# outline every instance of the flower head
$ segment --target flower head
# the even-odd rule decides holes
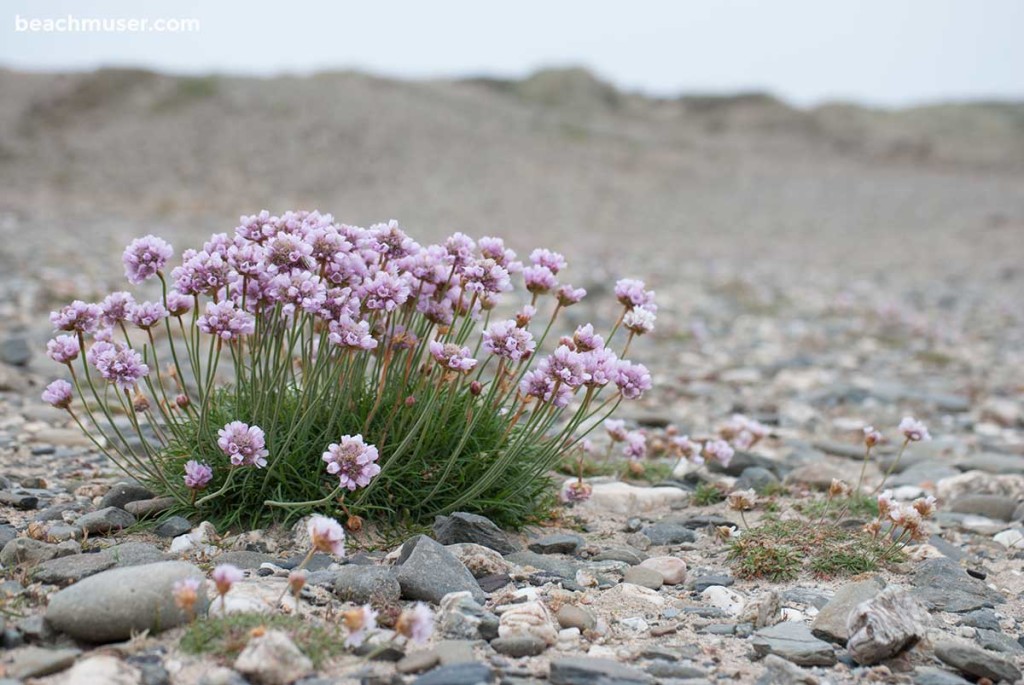
[[[883,441],[883,435],[872,426],[867,426],[863,429],[864,437],[864,443],[869,448],[873,447]]]
[[[690,439],[688,435],[679,436],[671,436],[669,443],[669,449],[680,458],[689,460],[699,464],[705,463],[702,454],[702,445]]]
[[[198,490],[206,488],[213,477],[213,470],[208,464],[199,462],[195,460],[188,460],[184,466],[184,474],[183,479],[187,488]]]
[[[179,317],[190,311],[193,307],[194,301],[193,297],[185,295],[175,290],[172,290],[167,293],[166,300],[166,306],[171,316]]]
[[[603,424],[606,431],[613,442],[621,442],[626,440],[627,434],[624,420],[614,419],[606,419]]]
[[[847,483],[839,479],[833,478],[828,491],[829,497],[842,497],[849,496],[852,492],[851,486]]]
[[[52,382],[46,387],[42,394],[42,400],[56,408],[65,409],[69,408],[73,398],[73,393],[71,384],[65,380],[60,379]]]
[[[329,553],[340,558],[344,557],[345,553],[344,543],[345,535],[342,527],[336,520],[320,515],[313,515],[307,523],[307,528],[314,550]]]
[[[252,314],[237,308],[231,300],[226,300],[218,303],[212,302],[207,304],[206,312],[198,320],[199,329],[205,333],[218,336],[221,340],[230,341],[255,333],[255,319]]]
[[[623,448],[624,453],[628,459],[635,461],[645,457],[647,452],[647,447],[646,436],[640,431],[633,431],[627,433],[625,437],[625,442]]]
[[[520,392],[526,397],[536,398],[544,402],[551,402],[555,407],[562,408],[567,406],[572,396],[572,392],[567,385],[558,383],[542,367],[527,372],[520,383]]]
[[[102,312],[99,305],[84,302],[80,300],[75,300],[70,304],[50,314],[50,320],[56,330],[71,331],[82,333],[91,333],[97,328]]]
[[[80,352],[79,342],[75,337],[68,335],[59,335],[52,339],[47,344],[47,354],[49,358],[58,363],[68,364],[77,358]]]
[[[706,457],[709,457],[719,462],[724,467],[728,467],[735,453],[734,449],[725,440],[711,440],[705,443],[703,452]]]
[[[200,587],[202,582],[199,578],[188,577],[175,582],[172,589],[175,604],[187,614],[192,615],[195,610],[195,606],[198,600]]]
[[[539,248],[532,251],[530,255],[530,260],[534,265],[546,268],[552,272],[552,274],[556,274],[567,266],[566,260],[562,254],[543,248]]]
[[[572,339],[578,351],[585,352],[596,350],[604,347],[604,340],[602,336],[595,333],[593,325],[589,323],[577,328],[573,334]]]
[[[347,314],[343,314],[338,320],[332,320],[329,324],[329,338],[330,342],[341,347],[362,350],[371,350],[377,348],[378,342],[370,333],[370,327],[368,321],[356,321]]]
[[[893,498],[893,493],[889,489],[879,494],[877,498],[877,504],[880,517],[887,517],[897,506],[897,505]]]
[[[652,331],[654,327],[656,316],[653,312],[643,306],[638,306],[626,312],[623,318],[623,326],[635,335],[643,335]]]
[[[585,501],[590,498],[593,489],[591,485],[581,480],[567,481],[560,492],[560,499],[566,503],[576,503]]]
[[[364,642],[367,633],[376,630],[377,626],[376,618],[378,613],[367,604],[342,613],[342,620],[348,632],[345,641],[346,647],[358,647]]]
[[[636,307],[644,307],[653,312],[657,311],[654,302],[655,292],[647,290],[643,281],[632,279],[621,279],[616,284],[614,290],[617,300],[628,309],[632,309]]]
[[[410,295],[410,288],[405,279],[391,274],[386,271],[379,271],[371,277],[366,278],[358,290],[359,295],[363,301],[365,307],[369,310],[381,310],[387,312],[393,311],[406,302]]]
[[[134,299],[130,293],[123,291],[119,291],[108,294],[100,304],[101,313],[100,322],[103,326],[110,327],[117,325],[127,319],[135,303]]]
[[[218,445],[234,466],[250,465],[261,469],[266,466],[269,452],[265,447],[265,435],[262,429],[257,426],[251,426],[240,421],[234,421],[227,424],[218,431]]]
[[[328,473],[339,476],[340,485],[351,491],[367,486],[373,477],[380,473],[381,467],[375,463],[379,455],[375,446],[365,443],[361,435],[351,436],[346,435],[341,437],[341,443],[332,443],[322,455],[322,460],[327,463],[326,469]]]
[[[148,235],[132,241],[126,248],[122,257],[125,270],[125,275],[130,283],[139,284],[155,275],[162,269],[173,254],[172,246],[162,239],[152,235]]]
[[[222,596],[226,595],[234,584],[241,581],[244,577],[243,571],[231,564],[219,564],[211,573],[211,577],[215,584],[218,593]]]
[[[413,642],[421,645],[428,641],[434,630],[434,615],[427,605],[417,602],[414,606],[403,611],[400,615],[395,625],[396,632],[404,636]]]
[[[936,499],[933,495],[916,499],[910,505],[924,518],[930,518],[935,514],[936,508]]]
[[[619,360],[614,381],[625,399],[638,399],[653,386],[650,374],[645,366],[641,364],[634,364],[626,360]]]
[[[134,350],[124,345],[101,342],[97,342],[90,349],[87,358],[97,369],[104,379],[115,384],[118,388],[125,390],[133,388],[141,379],[149,374],[150,369],[143,361],[142,356]]]
[[[468,347],[461,347],[452,343],[444,343],[434,340],[429,343],[429,350],[433,358],[440,364],[446,368],[469,373],[477,364],[477,361],[470,356],[471,352]]]
[[[516,362],[530,356],[536,348],[536,343],[531,333],[524,328],[517,327],[515,320],[507,320],[494,323],[482,333],[484,349],[498,356]]]
[[[148,329],[157,324],[170,314],[163,304],[156,302],[143,302],[135,305],[130,309],[129,318],[133,324],[143,329]]]
[[[730,509],[737,511],[748,511],[754,508],[756,504],[756,492],[752,489],[735,491],[729,494],[726,499],[727,505]]]
[[[572,389],[576,388],[589,380],[589,376],[586,372],[582,356],[565,345],[560,345],[551,355],[543,360],[539,367],[550,375],[552,379]]]
[[[548,267],[535,265],[526,267],[522,270],[527,290],[532,293],[537,294],[541,294],[546,293],[557,286],[557,281],[554,273]]]
[[[899,425],[899,429],[908,441],[912,441],[931,440],[931,437],[925,424],[909,416],[903,418]]]
[[[307,581],[308,577],[308,570],[299,568],[301,569],[293,569],[288,576],[288,581],[289,587],[293,595],[298,596],[301,592]]]
[[[584,288],[575,288],[569,284],[565,284],[558,287],[556,291],[556,298],[559,304],[563,307],[568,307],[578,303],[586,296],[587,292]]]

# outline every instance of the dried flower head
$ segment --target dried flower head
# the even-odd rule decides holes
[[[379,456],[378,451],[375,446],[365,443],[361,435],[349,436],[342,436],[340,443],[333,443],[329,445],[327,451],[323,453],[322,460],[327,463],[326,469],[328,473],[339,476],[340,485],[351,491],[367,486],[373,477],[377,475],[381,470],[380,466],[375,463]]]
[[[849,496],[852,492],[852,487],[844,481],[834,478],[833,477],[828,491],[829,497],[835,498],[836,497],[844,497]]]
[[[726,502],[728,507],[733,510],[742,512],[752,510],[756,504],[756,492],[752,489],[732,491],[727,497]]]
[[[895,509],[897,505],[894,501],[892,491],[886,490],[879,494],[877,498],[877,504],[880,517],[886,517]]]
[[[265,447],[265,436],[263,430],[257,426],[251,426],[240,421],[232,421],[218,431],[218,445],[234,466],[254,466],[258,468],[266,467],[269,452]]]
[[[566,503],[576,503],[588,500],[592,494],[593,489],[591,485],[581,480],[565,482],[560,493],[560,499]]]
[[[307,529],[314,549],[342,558],[345,554],[345,536],[343,528],[336,520],[320,515],[313,515],[307,523]]]
[[[467,373],[477,366],[477,360],[472,358],[470,349],[451,343],[445,343],[435,340],[429,343],[429,350],[433,358],[445,368]]]
[[[928,497],[919,498],[914,500],[911,505],[924,519],[931,518],[936,513],[936,498],[933,496],[926,496]]]
[[[308,570],[299,568],[301,569],[294,569],[289,573],[288,578],[289,589],[294,596],[298,597],[307,582],[308,576]]]
[[[863,429],[864,437],[864,442],[867,447],[870,448],[875,446],[883,441],[883,435],[872,426],[867,426]]]
[[[188,616],[193,616],[195,612],[195,608],[199,597],[199,589],[202,583],[200,579],[192,577],[188,577],[175,582],[173,586],[172,591],[175,603]]]

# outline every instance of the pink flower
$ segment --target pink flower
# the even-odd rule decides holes
[[[637,461],[645,457],[647,453],[647,445],[645,435],[639,431],[629,431],[626,435],[623,450],[627,458],[633,461]]]
[[[217,336],[224,341],[232,341],[243,336],[252,335],[255,331],[255,319],[253,315],[237,308],[232,301],[227,300],[217,303],[211,302],[207,304],[206,313],[199,317],[198,326],[202,332]]]
[[[265,447],[265,436],[263,430],[256,426],[250,426],[240,421],[232,421],[218,431],[218,445],[234,466],[248,465],[262,468],[267,466],[267,458],[269,452]]]
[[[403,611],[396,622],[395,631],[418,644],[423,644],[428,641],[434,630],[434,615],[427,605],[419,601],[411,608]]]
[[[96,304],[86,303],[80,300],[76,300],[58,311],[51,312],[50,320],[56,330],[71,331],[82,333],[91,333],[97,328],[102,312],[101,308]]]
[[[576,503],[588,500],[592,494],[592,486],[580,480],[566,482],[560,493],[560,499],[566,503]]]
[[[727,468],[735,453],[733,448],[724,440],[711,440],[704,444],[704,452],[705,456],[710,457],[718,461],[722,466]]]
[[[234,584],[241,581],[244,577],[243,572],[235,566],[230,564],[220,564],[211,572],[211,577],[215,584],[217,591],[222,597],[228,593]]]
[[[628,330],[637,335],[643,335],[652,331],[654,327],[656,316],[653,312],[642,306],[638,306],[626,312],[623,318],[623,326]]]
[[[492,324],[482,335],[484,349],[500,357],[504,357],[512,361],[519,361],[531,355],[536,348],[536,344],[531,333],[524,328],[517,327],[515,320],[507,320]]]
[[[903,418],[899,425],[899,429],[908,441],[932,440],[927,428],[924,423],[908,416]]]
[[[348,647],[359,647],[365,640],[366,634],[377,629],[376,619],[378,612],[373,609],[367,604],[342,613],[342,619],[348,631],[344,644]]]
[[[613,442],[621,442],[626,440],[627,432],[625,428],[625,421],[614,419],[606,419],[603,424],[606,431]]]
[[[99,304],[102,312],[100,318],[100,322],[103,326],[110,327],[117,325],[127,319],[135,303],[134,299],[130,293],[123,291],[119,291],[110,294]]]
[[[339,476],[340,485],[354,492],[357,488],[367,486],[373,477],[380,473],[381,467],[375,463],[379,455],[376,447],[365,443],[361,435],[351,436],[346,435],[341,437],[341,443],[332,443],[322,455],[322,460],[327,463],[326,469],[328,473]]]
[[[468,373],[471,370],[477,365],[477,360],[470,357],[471,353],[468,347],[461,347],[453,343],[444,344],[436,340],[429,342],[429,350],[432,356],[438,363],[447,368]]]
[[[872,426],[868,426],[863,429],[865,445],[870,448],[878,444],[884,440],[883,435]]]
[[[320,551],[332,554],[337,557],[343,558],[345,554],[345,535],[342,527],[336,520],[320,515],[313,515],[307,523],[307,530],[311,539],[313,548]]]
[[[652,312],[656,312],[657,308],[654,302],[655,292],[646,290],[644,282],[636,279],[621,279],[616,283],[614,291],[618,301],[624,305],[627,309],[632,309],[636,307],[644,307]]]
[[[55,380],[46,387],[42,394],[42,400],[56,408],[63,409],[68,409],[73,399],[73,393],[71,384],[65,380]]]
[[[523,269],[523,275],[527,290],[532,293],[539,294],[546,293],[557,286],[557,281],[555,275],[549,268],[542,266],[528,266]]]
[[[626,360],[619,360],[616,372],[615,382],[623,396],[627,399],[639,399],[646,391],[651,389],[652,385],[651,377],[646,367],[641,364],[634,364]]]
[[[183,479],[187,487],[194,490],[205,489],[213,477],[213,470],[208,464],[199,462],[195,460],[190,460],[185,463],[184,468],[185,473]]]
[[[337,321],[329,322],[329,341],[338,346],[352,349],[365,350],[371,350],[376,348],[378,343],[370,333],[370,327],[368,321],[356,321],[346,314],[342,314]]]
[[[173,254],[173,249],[166,241],[151,234],[132,241],[126,248],[122,257],[126,277],[132,284],[139,284],[155,275],[162,269]]]
[[[77,358],[80,352],[79,342],[74,336],[66,335],[59,335],[52,339],[47,344],[47,354],[49,358],[56,362],[64,364],[69,364]]]
[[[530,260],[533,264],[550,270],[552,274],[556,274],[567,266],[566,260],[562,254],[543,248],[539,248],[532,251],[530,255]]]

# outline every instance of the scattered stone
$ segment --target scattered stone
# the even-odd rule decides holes
[[[774,654],[768,654],[764,659],[765,670],[756,682],[756,685],[818,685],[818,678],[795,664]]]
[[[89,535],[104,534],[119,531],[135,524],[136,520],[135,516],[118,507],[111,506],[84,515],[76,520],[75,524]]]
[[[395,570],[396,577],[400,585],[403,597],[439,603],[444,596],[451,592],[469,591],[477,602],[484,602],[485,595],[470,572],[449,550],[430,538],[422,535],[409,539],[403,544]]]
[[[516,636],[503,638],[500,637],[490,642],[491,647],[496,651],[501,654],[515,658],[534,656],[540,655],[548,648],[548,644],[544,640],[532,635],[520,635]]]
[[[993,540],[998,543],[1009,549],[1016,549],[1014,550],[1024,549],[1024,529],[1017,528],[1003,531],[993,536]]]
[[[763,494],[766,492],[779,485],[779,479],[771,470],[758,466],[752,466],[745,469],[735,483],[734,489],[741,490],[752,489],[759,494]]]
[[[591,498],[582,506],[598,511],[626,515],[639,515],[676,504],[686,503],[690,494],[681,488],[671,487],[640,487],[617,481],[615,482],[594,484]]]
[[[988,608],[983,608],[963,614],[960,620],[961,625],[969,626],[981,629],[996,631],[1001,629],[999,621],[994,611]]]
[[[576,628],[581,631],[592,630],[596,627],[597,621],[592,612],[585,608],[570,604],[564,604],[559,609],[557,613],[557,619],[560,627],[565,628]]]
[[[496,676],[493,670],[485,664],[468,662],[441,666],[420,676],[411,685],[489,685],[496,682]]]
[[[653,678],[642,671],[610,659],[589,657],[561,657],[550,662],[549,685],[648,685],[653,682]]]
[[[956,561],[945,558],[937,558],[924,561],[917,568],[911,581],[914,588],[912,593],[930,609],[961,613],[985,607],[992,607],[1005,601],[1001,593],[988,587],[984,582],[970,576]]]
[[[433,668],[439,664],[440,658],[436,651],[432,650],[422,650],[409,653],[396,663],[396,669],[399,673],[406,674],[415,674]]]
[[[622,582],[641,586],[654,590],[660,589],[664,583],[664,577],[658,571],[642,566],[634,566],[627,569],[623,575]]]
[[[773,590],[767,590],[747,603],[738,618],[741,624],[749,624],[755,629],[762,628],[777,623],[782,619],[780,598],[778,593]]]
[[[445,596],[440,605],[437,615],[437,624],[439,633],[447,638],[463,640],[492,639],[498,635],[499,618],[476,602],[470,592],[455,592]]]
[[[99,509],[111,507],[124,508],[127,503],[138,501],[151,499],[156,495],[148,489],[136,483],[126,482],[120,482],[113,485],[102,498],[98,506]]]
[[[995,397],[990,397],[981,405],[981,415],[983,419],[991,420],[1003,427],[1012,427],[1024,423],[1024,409],[1021,404],[1009,398]]]
[[[9,677],[18,679],[35,678],[57,673],[70,667],[81,653],[81,650],[69,648],[61,649],[49,649],[32,646],[28,646],[11,651],[4,655],[0,672]]]
[[[139,518],[145,518],[159,514],[169,509],[174,505],[176,500],[172,497],[159,497],[155,498],[129,502],[124,505],[125,510]]]
[[[632,565],[636,565],[641,563],[645,557],[640,553],[634,549],[626,547],[612,547],[601,550],[599,553],[592,557],[592,561],[598,562],[601,561],[620,561]]]
[[[262,634],[251,638],[234,663],[234,669],[261,685],[288,685],[313,672],[313,663],[294,644],[286,632],[278,630],[269,630]]]
[[[477,641],[463,640],[446,639],[439,642],[433,647],[439,656],[442,665],[446,665],[460,663],[469,663],[474,661],[474,657],[473,648]]]
[[[502,554],[509,554],[517,551],[521,548],[510,540],[508,535],[487,518],[479,515],[457,511],[449,516],[436,516],[433,529],[435,539],[442,545],[461,543],[472,543],[493,549]]]
[[[154,533],[158,536],[164,538],[172,538],[186,534],[191,530],[191,523],[185,518],[181,516],[173,516],[159,523],[154,529]]]
[[[687,587],[699,593],[711,587],[717,586],[730,587],[735,583],[735,579],[726,574],[718,574],[713,573],[695,576],[686,583]]]
[[[849,639],[848,622],[849,616],[858,605],[874,597],[885,588],[885,581],[880,577],[876,576],[865,580],[848,583],[839,588],[832,599],[821,608],[811,625],[812,632],[815,636],[828,641],[844,644]]]
[[[134,685],[141,682],[142,676],[140,669],[121,660],[114,656],[105,654],[98,654],[79,661],[69,670],[66,677],[68,683],[88,683],[100,685]]]
[[[662,576],[664,584],[669,585],[675,585],[682,584],[686,579],[687,567],[685,562],[677,557],[665,556],[660,557],[653,557],[640,562],[640,566],[657,572]]]
[[[941,669],[929,667],[919,667],[914,670],[913,677],[913,681],[914,685],[972,685],[970,681],[966,680],[955,674]]]
[[[39,500],[37,496],[26,494],[19,494],[6,491],[0,491],[0,506],[7,506],[23,510],[32,510],[37,508]]]
[[[976,638],[979,644],[983,649],[1010,654],[1018,655],[1024,653],[1024,646],[1016,639],[1005,633],[992,630],[978,629],[977,631]]]
[[[738,593],[723,586],[715,585],[707,588],[700,593],[702,600],[707,604],[722,610],[729,616],[738,617],[742,612],[745,606],[746,602],[745,598]]]
[[[115,562],[111,556],[103,553],[93,553],[91,554],[80,554],[57,558],[41,563],[32,573],[33,580],[52,585],[66,585],[77,582],[83,578],[97,574],[114,566]]]
[[[962,495],[949,503],[948,509],[952,512],[973,514],[1003,521],[1011,521],[1018,504],[1017,500],[1008,496],[985,494]]]
[[[401,588],[394,572],[388,568],[376,566],[356,566],[348,565],[334,571],[319,572],[325,573],[332,590],[339,599],[359,604],[374,602],[390,604],[398,601],[401,595]]]
[[[950,640],[938,641],[934,646],[935,654],[940,660],[964,673],[977,678],[987,678],[993,682],[1006,681],[1013,683],[1021,679],[1021,672],[1013,663],[1011,659],[989,651],[970,645]]]
[[[32,355],[32,349],[25,337],[21,335],[12,335],[4,339],[0,344],[0,361],[13,366],[25,366],[31,361]]]
[[[14,539],[7,543],[0,552],[0,562],[6,568],[12,568],[19,565],[33,567],[45,561],[72,554],[71,550],[52,544],[29,538],[22,537]]]
[[[503,638],[522,636],[530,636],[541,640],[550,645],[557,643],[557,632],[553,625],[552,617],[544,604],[538,600],[512,606],[501,615],[498,630],[499,636]]]
[[[57,629],[83,642],[102,643],[128,639],[133,633],[148,630],[154,633],[173,627],[187,620],[186,615],[175,605],[172,592],[174,583],[188,577],[204,579],[206,575],[196,567],[186,562],[170,561],[108,570],[84,579],[52,596],[46,612],[46,619]],[[205,593],[201,591],[197,613],[202,614],[206,609]]]
[[[860,664],[871,665],[892,657],[913,646],[925,635],[929,619],[927,608],[912,595],[898,588],[888,588],[873,598],[859,604],[849,616],[847,648],[853,658]]]
[[[233,551],[228,551],[217,555],[214,560],[218,564],[230,564],[242,570],[252,570],[259,569],[263,564],[268,563],[276,565],[279,561],[276,557],[264,553],[246,550],[237,550]]]
[[[836,662],[836,657],[832,646],[814,636],[809,627],[802,623],[794,622],[784,622],[755,632],[752,643],[755,653],[760,656],[775,654],[798,665],[805,666],[830,666]]]
[[[685,543],[691,543],[696,541],[696,535],[693,530],[683,525],[674,523],[658,523],[646,527],[642,529],[641,533],[650,540],[651,544],[656,545],[675,545]]]
[[[549,555],[543,555],[528,551],[523,551],[506,556],[505,560],[522,567],[531,567],[554,574],[565,579],[574,579],[580,564]]]
[[[452,552],[474,576],[479,581],[482,577],[508,574],[512,567],[496,550],[473,543],[458,543],[456,544],[446,545],[446,549]]]
[[[581,536],[570,534],[554,534],[544,536],[531,542],[527,548],[531,551],[540,554],[573,554],[586,543]]]

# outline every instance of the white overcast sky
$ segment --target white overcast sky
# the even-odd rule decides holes
[[[359,0],[247,0],[107,0],[4,0],[0,12],[8,24],[0,34],[0,66],[35,70],[78,70],[104,66],[139,66],[179,73],[215,72],[260,75],[354,68],[386,75],[415,78],[472,75],[521,76],[544,66],[583,65],[623,88],[655,94],[768,90],[802,106],[838,98],[894,106],[939,100],[978,98],[1024,99],[1024,0]],[[201,23],[198,33],[154,34],[98,33],[28,33],[15,31],[16,19],[66,17],[160,18],[195,18]]]

